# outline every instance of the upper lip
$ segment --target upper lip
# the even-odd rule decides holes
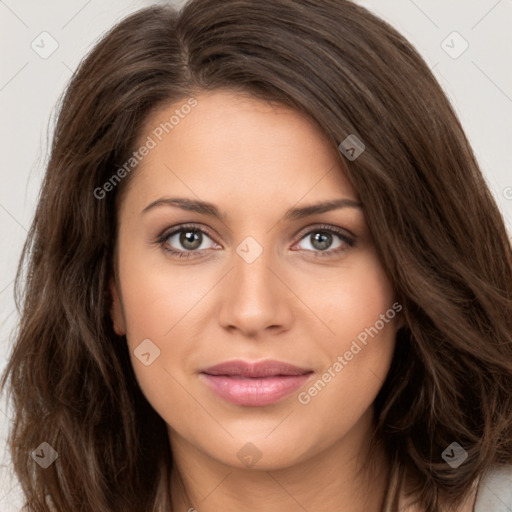
[[[257,362],[248,362],[241,360],[231,360],[212,366],[201,371],[201,373],[216,376],[230,376],[251,377],[256,378],[260,377],[281,376],[296,376],[311,373],[312,370],[301,368],[281,361],[273,360],[268,360]]]

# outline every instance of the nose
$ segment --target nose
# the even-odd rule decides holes
[[[237,253],[233,253],[233,261],[234,269],[229,273],[222,286],[222,294],[219,316],[219,322],[221,326],[230,331],[238,331],[249,337],[257,337],[271,332],[275,334],[290,329],[293,320],[292,301],[294,296],[286,284],[286,280],[271,257],[271,251],[265,249],[256,259],[250,263]]]

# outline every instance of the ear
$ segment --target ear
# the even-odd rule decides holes
[[[109,282],[109,289],[111,300],[110,314],[113,324],[114,331],[120,336],[126,335],[126,328],[124,315],[120,298],[117,284],[114,277],[112,276]]]

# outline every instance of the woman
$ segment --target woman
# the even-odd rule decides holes
[[[11,388],[15,417],[9,444],[29,510],[90,511],[266,510],[408,511],[487,510],[497,488],[505,491],[512,461],[512,256],[504,224],[452,108],[422,58],[394,29],[359,6],[339,0],[239,0],[226,2],[192,0],[179,13],[166,6],[144,9],[116,25],[83,61],[63,97],[41,196],[22,260],[28,264],[21,322],[4,381]]]

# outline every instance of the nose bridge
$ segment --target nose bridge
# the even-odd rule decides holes
[[[268,268],[271,264],[272,255],[269,247],[264,248],[253,237],[249,237],[236,248],[236,256],[234,256],[235,273],[235,278],[238,282],[240,291],[249,297],[258,295],[262,292],[268,291],[269,285],[269,277],[273,275]]]
[[[283,287],[270,269],[275,267],[274,252],[271,247],[265,247],[253,237],[247,237],[236,248],[236,253],[233,253],[233,262],[234,270],[231,275],[223,296],[224,300],[221,309],[220,321],[224,327],[237,328],[246,333],[255,333],[268,327],[283,326],[289,322],[290,318]]]
[[[269,268],[272,264],[272,250],[268,245],[264,248],[254,237],[250,236],[245,239],[237,246],[234,257],[235,273],[234,271],[235,289],[239,301],[247,305],[251,303],[253,308],[260,309],[266,305],[262,301],[267,302],[272,296],[272,291],[273,287],[271,281],[274,277]]]

